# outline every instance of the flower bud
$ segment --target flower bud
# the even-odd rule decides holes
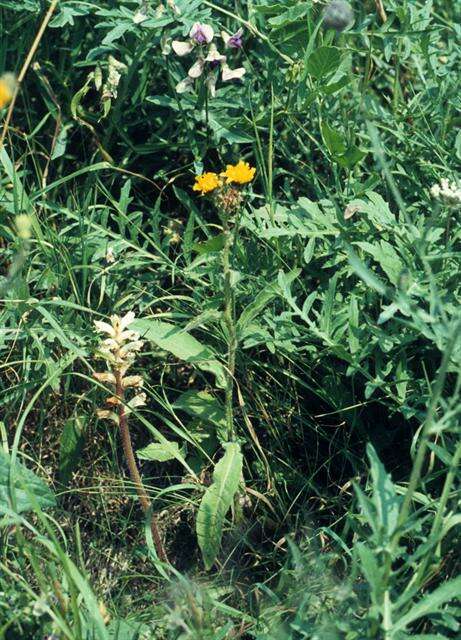
[[[353,23],[354,19],[353,11],[351,5],[347,2],[343,0],[332,0],[325,8],[323,14],[323,23],[326,28],[333,29],[339,32],[344,30],[348,26]]]

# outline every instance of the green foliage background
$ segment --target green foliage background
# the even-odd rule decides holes
[[[443,177],[459,180],[461,159],[460,73],[461,5],[447,0],[386,0],[387,22],[379,20],[374,1],[352,2],[356,22],[338,35],[321,26],[322,2],[288,0],[137,2],[60,0],[23,83],[0,159],[0,263],[0,367],[2,456],[0,460],[1,557],[0,638],[124,639],[147,638],[363,639],[458,638],[460,633],[459,525],[460,251],[460,210],[432,198],[429,189]],[[225,521],[221,547],[212,571],[205,571],[195,527],[200,502],[224,453],[223,379],[225,375],[226,330],[221,317],[223,302],[220,221],[209,201],[191,191],[195,175],[242,159],[258,168],[240,218],[240,235],[232,260],[238,338],[236,420],[244,483],[233,506],[228,494],[216,517]],[[147,407],[131,421],[146,486],[154,501],[174,570],[166,571],[158,562],[132,486],[126,478],[116,430],[95,417],[105,393],[94,381],[95,319],[134,310],[138,328],[148,343],[136,366],[146,381]],[[214,99],[199,78],[190,94],[175,91],[195,57],[179,58],[171,50],[171,40],[184,40],[197,20],[232,33],[243,26],[244,49],[226,51],[231,67],[245,66],[244,80],[218,84]],[[19,72],[49,3],[36,0],[1,0],[1,70]],[[124,65],[116,92],[106,92],[111,56]],[[26,240],[17,231],[17,215],[28,214],[33,234]]]

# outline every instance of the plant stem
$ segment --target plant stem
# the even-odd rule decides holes
[[[124,396],[124,391],[122,381],[122,375],[120,370],[114,370],[116,382],[116,396],[119,400],[118,409],[119,427],[125,458],[131,478],[135,486],[143,511],[147,514],[151,506],[151,502],[143,485],[142,480],[137,465],[133,450],[127,416],[125,411]],[[155,546],[158,556],[161,561],[168,562],[167,558],[160,535],[156,514],[152,514],[150,526]]]
[[[50,5],[45,15],[21,69],[17,79],[17,84],[14,91],[4,123],[0,138],[0,148],[3,146],[8,129],[12,116],[16,101],[19,92],[20,86],[24,78],[36,52],[45,31],[60,0],[53,0]]]
[[[231,278],[230,256],[231,250],[235,240],[235,235],[230,228],[227,214],[223,214],[223,228],[225,239],[223,250],[224,297],[224,320],[228,336],[228,359],[226,375],[227,376],[226,385],[225,408],[228,440],[230,441],[235,440],[233,400],[235,365],[237,346],[237,337],[234,319],[233,296]]]
[[[432,395],[422,430],[418,449],[403,502],[399,512],[394,535],[391,540],[386,555],[382,580],[383,588],[383,606],[385,603],[385,599],[389,597],[389,584],[394,556],[403,535],[403,526],[409,517],[412,500],[421,478],[425,458],[436,418],[438,406],[443,392],[448,369],[461,327],[461,322],[457,321],[444,353],[440,367],[433,388]],[[446,480],[443,493],[445,506],[452,480],[450,473]],[[386,620],[382,619],[383,631],[386,631]],[[440,505],[437,520],[441,518]],[[417,574],[416,578],[421,577]]]
[[[440,533],[440,529],[443,523],[443,517],[445,510],[461,459],[461,442],[459,442],[451,461],[449,469],[446,476],[441,496],[433,523],[431,529],[430,537],[434,537],[434,541],[439,542],[438,537]],[[414,577],[409,586],[416,584],[417,587],[424,583],[426,571],[429,563],[432,558],[432,553],[428,552],[422,560]]]

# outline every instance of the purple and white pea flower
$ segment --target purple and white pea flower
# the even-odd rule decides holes
[[[221,32],[221,36],[226,46],[227,47],[237,49],[241,49],[243,46],[243,28],[239,28],[238,31],[231,35],[223,31]]]
[[[189,36],[191,40],[200,45],[206,44],[210,44],[213,40],[214,34],[213,28],[209,25],[204,24],[197,22],[193,24],[193,25],[190,31]]]
[[[214,34],[213,28],[209,25],[208,25],[197,22],[193,24],[189,34],[190,41],[182,41],[174,40],[172,43],[172,48],[177,55],[182,57],[192,52],[193,49],[198,45],[210,44],[213,40]]]

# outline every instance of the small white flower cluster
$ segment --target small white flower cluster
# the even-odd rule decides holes
[[[134,320],[136,315],[132,312],[128,312],[125,316],[112,315],[109,323],[102,321],[93,321],[97,330],[108,335],[101,343],[97,353],[109,363],[111,371],[100,373],[96,371],[93,375],[99,382],[109,384],[115,387],[116,395],[109,397],[106,402],[111,407],[120,405],[122,401],[120,396],[126,388],[141,388],[144,382],[142,376],[138,375],[126,376],[128,369],[134,362],[137,354],[142,348],[144,343],[139,338],[139,334],[127,328]],[[133,409],[145,405],[146,397],[144,393],[138,393],[125,405],[125,415]],[[118,424],[119,420],[118,415],[108,409],[99,409],[97,413],[98,417],[111,419]]]
[[[430,191],[433,197],[442,201],[449,206],[457,206],[461,205],[461,184],[453,181],[451,182],[446,178],[442,178],[439,183],[433,185]]]
[[[186,56],[198,48],[197,59],[188,71],[188,76],[177,84],[176,89],[177,93],[184,93],[193,89],[194,80],[198,78],[207,70],[206,82],[212,96],[215,95],[217,76],[214,69],[220,69],[222,82],[243,78],[245,72],[244,68],[231,69],[227,62],[227,56],[220,53],[214,41],[214,29],[209,25],[196,22],[191,28],[188,41],[182,41],[174,40],[171,44],[173,51],[180,57]],[[243,45],[243,29],[239,29],[236,33],[230,35],[225,32],[220,33],[226,47],[232,49],[241,49]]]
[[[123,73],[127,71],[127,66],[123,63],[119,61],[111,55],[108,56],[107,78],[102,87],[102,101],[113,99],[117,98],[118,87]],[[98,75],[95,79],[96,88],[99,90],[102,79]]]

